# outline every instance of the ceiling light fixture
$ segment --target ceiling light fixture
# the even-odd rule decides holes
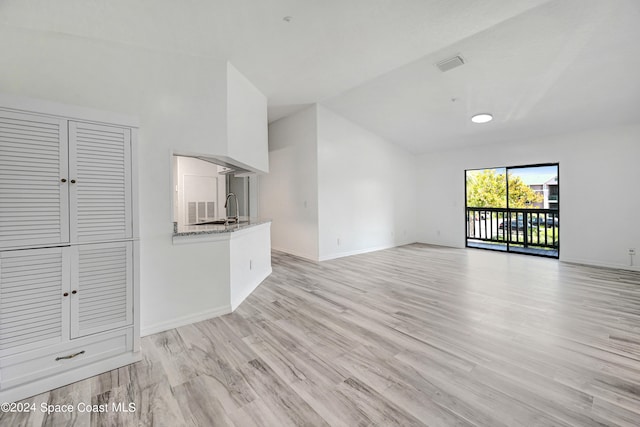
[[[493,118],[492,114],[486,113],[481,113],[473,116],[472,115],[471,121],[475,123],[485,123],[490,122]]]

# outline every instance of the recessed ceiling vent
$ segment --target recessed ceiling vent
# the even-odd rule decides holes
[[[460,56],[458,55],[451,58],[438,62],[436,65],[440,70],[440,71],[445,72],[462,65],[464,64],[464,59]]]

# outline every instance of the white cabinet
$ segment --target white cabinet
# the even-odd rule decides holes
[[[0,302],[2,309],[0,316],[0,355],[3,356],[88,335],[131,325],[133,320],[132,242],[113,242],[109,243],[0,252]]]
[[[74,242],[85,242],[132,238],[131,147],[131,129],[121,127],[99,125],[30,114],[0,112],[0,196],[2,200],[0,207],[0,249],[38,246]]]
[[[48,248],[0,252],[0,357],[40,347],[57,344],[69,339],[69,299],[62,296],[69,292],[70,276],[69,248]]]
[[[0,104],[0,401],[17,400],[139,360],[139,331],[137,305],[137,226],[134,209],[135,189],[133,176],[135,131],[131,126],[97,122],[93,111],[91,121],[83,121],[81,117],[63,117],[50,110],[33,112],[15,111]]]
[[[113,331],[76,340],[72,340],[57,346],[49,346],[16,354],[0,359],[0,369],[2,373],[0,380],[0,388],[3,401],[12,401],[20,399],[94,375],[133,362],[129,356],[135,340],[133,328],[114,330]]]
[[[101,241],[130,238],[132,234],[131,203],[131,148],[130,143],[131,133],[130,129],[75,122],[69,123],[69,174],[70,222],[71,241],[80,242]]]
[[[0,248],[54,244],[69,242],[69,210],[67,184],[60,181],[68,176],[68,141],[66,120],[33,115],[0,111]]]
[[[132,242],[114,242],[99,244],[79,245],[71,248],[71,289],[70,294],[71,308],[71,338],[76,338],[108,330],[131,325],[133,317],[132,260]]]

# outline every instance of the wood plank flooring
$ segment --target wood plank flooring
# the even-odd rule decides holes
[[[142,338],[144,361],[25,400],[36,403],[136,404],[136,412],[52,414],[0,414],[1,426],[327,426],[640,426],[640,273],[563,264],[555,260],[468,249],[449,249],[416,244],[317,264],[277,252],[273,255],[273,273],[233,314]]]

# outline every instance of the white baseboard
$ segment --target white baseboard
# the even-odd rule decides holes
[[[441,247],[448,248],[465,249],[466,247],[464,241],[460,244],[450,242],[446,242],[426,239],[422,239],[424,240],[417,240],[416,243],[425,244],[425,245]]]
[[[623,270],[636,271],[640,271],[640,266],[638,265],[631,266],[623,264],[603,263],[591,260],[583,259],[564,258],[561,254],[560,261],[563,262],[591,266]]]
[[[231,300],[231,311],[235,311],[242,302],[272,273],[272,268],[270,267],[265,273],[265,274],[258,279],[247,287],[242,294],[235,298],[235,301]]]
[[[275,246],[272,245],[271,248],[273,250],[296,256],[297,257],[303,258],[310,261],[317,262],[319,261],[317,257],[318,256],[312,256],[307,254],[301,253],[287,249],[285,249]]]
[[[319,261],[324,261],[355,255],[377,251],[407,245],[414,242],[407,242],[405,243],[398,243],[367,248],[350,251],[331,253],[333,254],[324,255],[319,257]]]
[[[165,331],[190,324],[216,317],[231,313],[231,305],[227,305],[179,317],[149,325],[143,325],[141,328],[141,336],[145,336]]]

